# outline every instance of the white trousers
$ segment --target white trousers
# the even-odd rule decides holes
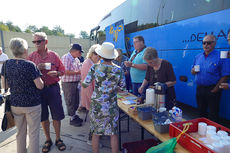
[[[28,124],[29,134],[29,140],[28,153],[40,153],[39,148],[40,127],[41,117],[41,105],[37,105],[39,106],[27,107],[17,107],[11,106],[11,108],[15,121],[15,122],[17,129],[17,133],[16,137],[17,143],[17,153],[26,153],[26,144],[27,130],[27,126]]]

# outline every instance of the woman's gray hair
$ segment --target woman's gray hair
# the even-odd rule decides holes
[[[100,46],[99,44],[95,44],[91,46],[87,54],[86,59],[91,58],[93,54],[94,53],[96,48]]]
[[[37,32],[33,34],[33,37],[36,36],[43,38],[45,40],[47,40],[47,36],[45,32]]]
[[[23,55],[25,51],[26,50],[28,49],[28,45],[27,41],[21,38],[13,38],[10,40],[9,47],[15,57],[17,57]]]
[[[151,47],[147,47],[145,51],[143,59],[146,60],[152,60],[158,58],[158,54],[156,49]]]

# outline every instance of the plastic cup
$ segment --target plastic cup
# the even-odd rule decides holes
[[[200,65],[195,65],[194,68],[195,72],[199,72],[200,70]]]
[[[198,134],[202,135],[200,136],[205,136],[206,134],[207,128],[207,124],[203,122],[199,122],[198,125]]]
[[[51,63],[45,63],[45,69],[47,70],[51,70]]]
[[[228,51],[221,51],[220,55],[220,59],[221,57],[223,59],[228,57]]]

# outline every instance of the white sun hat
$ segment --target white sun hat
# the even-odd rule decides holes
[[[115,49],[113,44],[109,42],[104,42],[103,44],[95,49],[95,52],[100,56],[106,59],[115,59],[118,55],[118,53],[116,49]]]

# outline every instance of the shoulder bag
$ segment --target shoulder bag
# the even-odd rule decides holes
[[[13,115],[11,109],[10,98],[10,94],[8,94],[6,93],[6,89],[4,90],[5,92],[3,95],[3,100],[5,104],[5,108],[4,115],[2,120],[2,124],[1,127],[2,131],[5,131],[15,126],[15,123]],[[6,65],[7,61],[6,60],[4,67],[4,72],[5,88],[6,86]]]

